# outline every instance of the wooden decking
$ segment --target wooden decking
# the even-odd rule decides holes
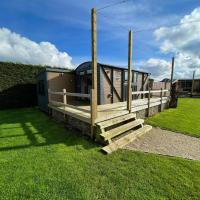
[[[97,120],[96,118],[96,123],[110,119],[123,115],[128,114],[126,102],[120,102],[116,103],[103,105],[99,105],[97,109],[98,113]],[[91,123],[91,121],[90,106],[74,106],[70,105],[60,106],[61,105],[56,106],[49,103],[49,107],[60,112],[80,120],[85,122],[87,123]],[[136,113],[137,111],[144,110],[148,108],[148,100],[146,97],[145,99],[141,99],[135,100],[132,101],[132,113]],[[157,106],[161,104],[161,98],[156,97],[150,99],[150,107],[152,107]],[[166,103],[168,98],[169,97],[163,97],[162,99],[162,103]]]

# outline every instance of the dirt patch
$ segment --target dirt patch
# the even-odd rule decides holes
[[[152,130],[134,141],[126,146],[125,149],[134,150],[152,153],[160,154],[164,155],[180,157],[195,160],[200,160],[200,139],[193,137],[181,134],[182,133],[175,133],[171,131],[163,130],[159,128],[153,128]]]

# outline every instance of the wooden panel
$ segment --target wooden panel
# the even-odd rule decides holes
[[[67,92],[75,92],[75,75],[72,73],[61,73],[51,72],[47,72],[48,88],[49,89],[52,91],[57,91],[61,92],[64,89],[66,89]],[[61,102],[63,101],[63,97],[59,95],[51,95],[51,99],[55,101],[59,101]],[[72,103],[74,98],[72,97],[68,97],[67,100],[68,103]]]
[[[103,75],[103,79],[102,82],[103,80],[104,90],[104,95],[103,93],[104,99],[104,103],[107,104],[111,103],[111,86],[105,76],[106,75]],[[111,69],[109,68],[104,68],[107,75],[111,80]]]
[[[142,91],[143,87],[143,74],[139,73],[137,73],[137,91]],[[141,94],[140,94],[136,96],[138,97],[136,98],[141,98]]]
[[[121,98],[122,85],[121,87],[122,79],[122,71],[117,69],[114,69],[113,72],[113,84],[116,90],[120,97],[121,99],[122,97]],[[117,94],[113,93],[113,102],[116,103],[114,102],[119,102],[119,100],[116,95]]]

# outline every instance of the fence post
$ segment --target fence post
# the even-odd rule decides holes
[[[66,93],[66,89],[63,89],[63,102],[66,106],[67,102]]]
[[[162,108],[163,96],[163,88],[161,88],[161,92],[160,95],[161,101],[160,112],[162,112]]]
[[[150,87],[147,89],[149,89],[148,96],[148,104],[147,117],[151,116],[150,115],[150,101],[151,95],[150,97],[151,93]]]

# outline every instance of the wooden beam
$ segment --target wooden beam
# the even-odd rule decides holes
[[[195,76],[195,69],[193,72],[193,76],[192,85],[191,95],[192,97],[194,92],[194,88]]]
[[[150,92],[148,91],[138,91],[136,92],[132,92],[132,95],[144,94],[148,94]],[[162,91],[160,90],[151,90],[150,93],[159,93]],[[162,90],[163,92],[167,92],[170,90],[165,89],[167,90]]]
[[[63,96],[65,93],[66,96],[79,97],[90,98],[90,94],[77,93],[73,93],[67,92],[63,93],[63,91],[61,92],[57,92],[49,91],[49,94],[55,95],[59,95]]]
[[[128,50],[128,85],[127,100],[127,109],[131,114],[131,110],[132,96],[132,90],[131,86],[132,82],[132,31],[129,31],[129,35]]]
[[[173,81],[174,69],[174,65],[175,59],[176,58],[172,57],[172,61],[171,74],[170,87],[170,97],[172,93],[172,85]]]
[[[95,132],[94,134],[94,129],[95,121],[97,117],[97,36],[96,19],[96,10],[94,7],[91,11],[91,25],[92,47],[92,80],[91,101],[91,136],[93,139]]]

